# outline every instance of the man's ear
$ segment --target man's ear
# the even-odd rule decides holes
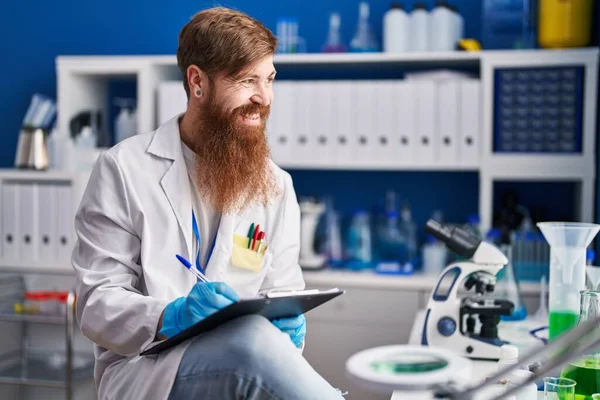
[[[207,77],[205,73],[201,69],[195,65],[190,65],[187,69],[186,76],[190,92],[190,97],[194,97],[201,98],[206,90],[207,86]]]

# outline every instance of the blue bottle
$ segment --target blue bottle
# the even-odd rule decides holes
[[[348,230],[347,245],[347,260],[346,265],[348,269],[357,271],[367,269],[372,267],[371,231],[369,214],[364,210],[357,210],[353,216],[351,224]]]

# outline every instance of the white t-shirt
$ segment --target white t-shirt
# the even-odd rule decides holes
[[[182,149],[185,160],[189,178],[192,198],[192,204],[201,238],[200,253],[200,262],[203,269],[207,266],[208,259],[220,222],[220,214],[216,212],[209,200],[200,194],[197,188],[195,176],[196,172],[196,159],[197,155],[188,147],[182,142]],[[193,233],[193,250],[191,263],[195,266],[195,257],[198,248],[196,237]],[[190,230],[192,228],[190,220]]]

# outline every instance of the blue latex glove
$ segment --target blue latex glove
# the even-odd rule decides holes
[[[239,300],[238,294],[229,286],[222,282],[197,282],[190,291],[187,297],[181,297],[168,304],[163,312],[162,326],[160,334],[171,337],[197,323],[212,314],[230,305]]]
[[[293,318],[288,318],[273,320],[272,323],[279,329],[283,332],[289,335],[292,341],[296,347],[301,348],[303,342],[306,334],[306,320],[303,314]]]

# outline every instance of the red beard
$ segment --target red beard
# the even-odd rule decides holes
[[[194,133],[192,148],[197,155],[196,168],[196,184],[200,193],[208,198],[217,212],[224,213],[236,213],[253,204],[260,203],[266,206],[277,193],[277,183],[269,163],[270,151],[265,133],[266,123],[271,107],[254,103],[238,107],[230,112],[223,110],[211,97],[201,111],[200,115],[194,123]],[[260,124],[256,126],[246,126],[241,121],[241,115],[250,115],[255,113],[260,114]]]

